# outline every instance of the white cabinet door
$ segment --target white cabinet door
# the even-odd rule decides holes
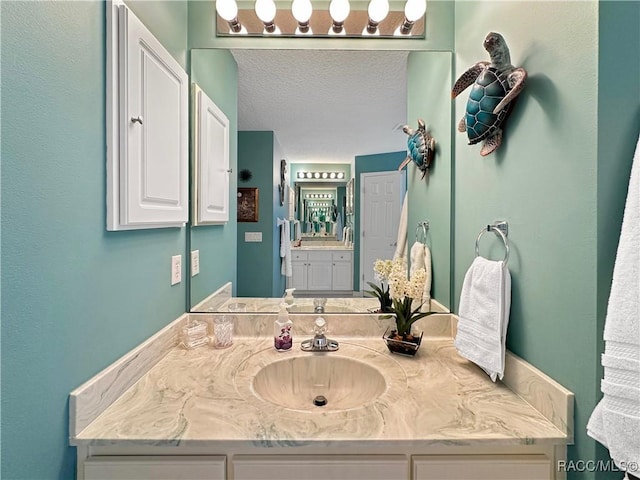
[[[335,251],[332,255],[333,266],[332,273],[332,290],[337,291],[349,291],[353,289],[352,251]]]
[[[295,288],[298,290],[307,290],[308,287],[307,282],[307,265],[306,261],[292,261],[292,275],[289,279],[288,288]]]
[[[332,276],[332,290],[337,291],[348,291],[352,290],[352,277],[353,273],[352,268],[352,262],[341,262],[337,261],[333,263]]]
[[[154,456],[95,456],[87,459],[84,463],[84,480],[91,480],[222,480],[226,479],[226,456],[168,456],[164,457]]]
[[[108,158],[107,229],[114,230],[183,226],[188,219],[188,76],[179,64],[126,6],[109,3],[108,94]]]
[[[331,479],[348,480],[406,480],[408,476],[408,462],[406,457],[401,455],[318,455],[314,456],[294,455],[268,455],[260,456],[238,455],[233,458],[234,480],[264,480],[268,479],[289,480],[327,480]]]
[[[308,290],[331,290],[332,286],[332,265],[331,261],[325,261],[313,260],[309,262],[307,279],[308,283]]]
[[[544,455],[442,455],[438,456],[413,456],[413,480],[547,480],[552,478],[552,466],[550,460]]]
[[[194,83],[195,110],[194,115],[194,158],[193,183],[194,225],[227,223],[229,217],[229,121],[227,117],[207,95]]]

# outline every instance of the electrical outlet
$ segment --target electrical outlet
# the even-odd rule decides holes
[[[200,271],[199,262],[199,250],[195,250],[191,252],[191,275],[192,277],[198,275]]]
[[[171,256],[171,285],[174,285],[180,283],[182,278],[182,268],[181,264],[182,260],[182,255]]]

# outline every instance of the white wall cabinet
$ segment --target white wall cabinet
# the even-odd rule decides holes
[[[231,171],[229,167],[229,121],[227,117],[200,87],[194,84],[193,88],[194,98],[194,114],[193,143],[194,147],[193,178],[193,225],[219,224],[227,222],[229,218],[229,175]]]
[[[123,3],[114,1],[107,6],[107,73],[107,230],[120,230],[182,226],[188,221],[188,77],[186,72],[144,25]]]
[[[292,275],[288,282],[288,287],[303,291],[351,291],[353,284],[353,270],[352,251],[342,250],[311,250],[292,252]]]
[[[94,456],[84,461],[84,480],[91,480],[226,480],[226,456],[220,456],[98,456]]]

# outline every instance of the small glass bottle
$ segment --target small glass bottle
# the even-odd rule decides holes
[[[279,307],[280,309],[278,317],[274,323],[274,346],[277,351],[286,351],[291,349],[293,344],[293,323],[289,317],[286,303],[281,303]]]

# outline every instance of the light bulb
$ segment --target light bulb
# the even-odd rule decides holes
[[[343,23],[346,19],[349,14],[350,10],[350,5],[348,0],[332,0],[329,7],[329,11],[332,18],[336,23]]]
[[[235,0],[216,0],[216,11],[220,17],[229,22],[236,19],[238,12],[238,8]]]
[[[426,10],[426,0],[408,0],[405,6],[404,12],[406,19],[410,22],[414,22],[421,18],[424,14]]]
[[[378,23],[385,19],[388,14],[389,10],[389,5],[388,0],[371,0],[368,7],[368,14],[371,21]]]
[[[271,24],[275,18],[276,12],[276,6],[274,0],[257,0],[255,3],[255,10],[256,14],[261,21],[265,24]]]
[[[293,0],[291,10],[294,17],[298,23],[307,24],[312,14],[312,5],[310,0]]]

